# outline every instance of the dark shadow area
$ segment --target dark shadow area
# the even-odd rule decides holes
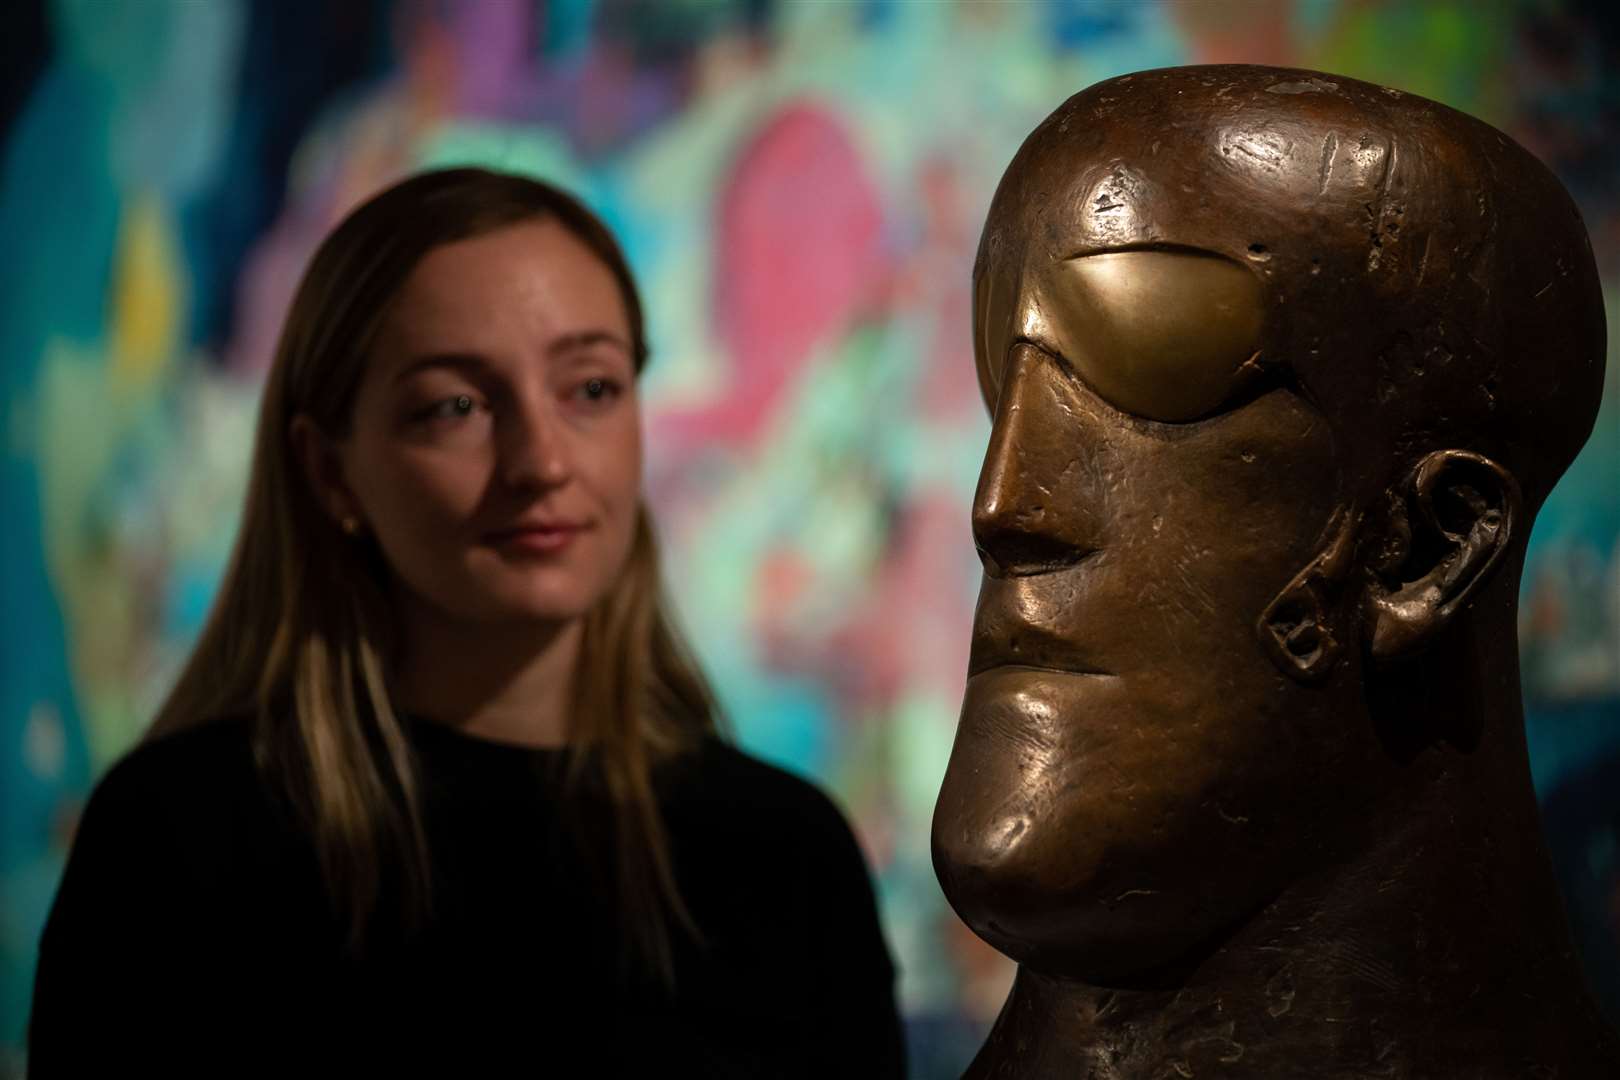
[[[0,34],[0,141],[7,139],[15,121],[50,57],[52,44],[46,10],[46,0],[14,0],[6,6],[4,34]]]

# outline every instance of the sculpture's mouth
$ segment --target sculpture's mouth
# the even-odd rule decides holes
[[[1016,668],[1076,675],[1107,676],[1116,675],[1095,663],[1094,651],[1055,632],[1023,621],[1008,619],[981,608],[974,625],[968,671],[968,679],[993,669]]]
[[[1048,666],[1021,662],[996,662],[974,670],[970,670],[969,681],[981,675],[1000,674],[1016,675],[1021,672],[1033,675],[1054,674],[1065,676],[1100,678],[1116,678],[1115,673],[1080,668]]]

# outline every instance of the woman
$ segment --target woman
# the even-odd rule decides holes
[[[409,178],[355,210],[318,249],[294,300],[265,391],[241,535],[209,624],[147,739],[106,774],[88,803],[41,945],[29,1047],[33,1075],[85,1075],[98,1062],[226,1072],[436,1066],[464,1074],[501,1066],[558,1075],[898,1075],[902,1062],[892,980],[864,865],[843,818],[815,789],[716,741],[710,693],[666,616],[640,487],[641,441],[635,382],[646,356],[640,304],[625,261],[606,228],[570,196],[528,179],[463,168]]]

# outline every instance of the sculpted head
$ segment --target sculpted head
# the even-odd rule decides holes
[[[972,517],[985,571],[960,729],[934,818],[934,861],[948,898],[978,934],[1015,959],[1061,974],[1117,980],[1165,963],[1258,908],[1405,781],[1402,768],[1436,741],[1476,742],[1494,735],[1468,726],[1464,697],[1519,694],[1513,666],[1515,581],[1533,514],[1590,432],[1600,394],[1606,332],[1587,234],[1567,193],[1541,164],[1493,128],[1433,102],[1343,78],[1279,69],[1222,66],[1145,72],[1101,83],[1071,98],[1027,138],[994,196],[974,269],[974,342],[981,388],[994,422]],[[1432,686],[1428,725],[1394,721],[1379,696],[1420,664]]]

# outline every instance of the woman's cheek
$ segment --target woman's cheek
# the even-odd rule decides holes
[[[428,518],[458,521],[471,515],[481,494],[487,487],[489,468],[485,455],[477,452],[450,451],[441,446],[426,452],[418,451],[405,456],[384,473],[388,478],[389,496],[402,515],[420,520]]]

